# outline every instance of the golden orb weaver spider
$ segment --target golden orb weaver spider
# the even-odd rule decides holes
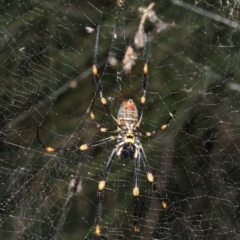
[[[96,31],[96,39],[93,57],[93,66],[92,70],[94,79],[97,86],[97,90],[95,93],[90,106],[87,112],[90,114],[90,118],[94,121],[101,132],[106,132],[117,133],[117,135],[108,137],[92,143],[86,143],[78,147],[79,148],[73,147],[68,148],[47,146],[42,142],[39,136],[39,126],[36,135],[38,140],[41,145],[46,151],[51,153],[61,151],[71,151],[76,150],[85,151],[86,149],[101,145],[114,140],[117,142],[108,159],[107,165],[98,184],[97,197],[97,207],[95,219],[95,234],[101,238],[106,239],[101,233],[100,225],[101,221],[102,203],[102,192],[105,186],[107,179],[113,160],[116,154],[121,159],[129,158],[135,162],[133,195],[134,201],[134,231],[139,232],[140,228],[139,223],[143,204],[139,210],[139,182],[138,176],[140,169],[140,160],[142,160],[148,180],[151,185],[154,192],[163,209],[167,209],[169,207],[168,203],[164,200],[159,192],[145,154],[144,150],[140,141],[140,136],[150,137],[158,131],[163,130],[167,128],[175,112],[171,113],[165,124],[161,125],[151,132],[145,132],[145,134],[141,134],[138,130],[143,116],[143,107],[146,101],[146,90],[148,82],[148,65],[146,41],[143,26],[143,57],[144,61],[142,79],[142,88],[143,94],[140,99],[141,112],[139,117],[136,105],[132,99],[125,100],[120,107],[116,118],[111,114],[105,97],[103,97],[103,89],[101,80],[98,73],[97,64],[98,45],[100,26],[97,26]],[[100,125],[95,118],[94,111],[94,103],[97,92],[99,92],[101,102],[108,114],[115,123],[117,127],[117,129],[113,131],[100,126]]]

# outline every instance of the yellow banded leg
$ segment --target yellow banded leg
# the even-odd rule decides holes
[[[154,182],[154,178],[152,173],[151,172],[148,162],[146,158],[146,156],[142,147],[143,146],[140,146],[140,150],[139,150],[143,161],[144,163],[145,170],[147,175],[147,178],[151,185],[153,190],[154,191],[156,195],[158,200],[164,209],[167,209],[168,207],[168,206],[167,202],[163,201],[163,199],[161,195],[158,190],[156,183]]]
[[[140,159],[139,154],[134,158],[135,162],[135,170],[133,194],[134,202],[134,230],[135,232],[139,232],[140,231],[140,227],[139,223],[140,219],[139,204],[139,196],[138,177],[140,165]]]
[[[99,181],[97,195],[97,199],[98,203],[97,208],[95,222],[95,233],[97,236],[101,236],[100,221],[101,223],[102,208],[103,192],[102,192],[105,186],[106,182],[110,169],[113,159],[116,153],[116,149],[114,148],[108,160],[108,162],[105,170],[103,173],[101,180]]]

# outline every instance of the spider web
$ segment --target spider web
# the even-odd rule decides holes
[[[165,122],[173,111],[177,110],[168,128],[151,137],[141,139],[147,158],[162,196],[169,204],[169,209],[163,210],[148,183],[142,162],[139,182],[140,202],[145,201],[140,220],[140,233],[135,233],[133,227],[134,207],[132,194],[134,171],[134,163],[128,159],[122,160],[115,158],[104,191],[101,227],[102,234],[108,239],[240,239],[239,216],[240,181],[239,160],[239,134],[240,130],[238,69],[239,65],[239,1],[187,1],[176,0],[155,2],[130,0],[121,5],[121,1],[6,1],[2,0],[0,4],[1,22],[1,89],[1,123],[0,138],[1,200],[0,239],[99,239],[94,233],[94,222],[97,205],[97,185],[115,143],[111,143],[82,152],[68,152],[46,153],[36,139],[37,126],[42,140],[47,146],[64,147],[76,146],[101,139],[110,135],[99,131],[86,113],[96,89],[91,70],[96,26],[101,25],[98,52],[98,66],[103,85],[103,92],[108,101],[111,112],[115,117],[122,101],[130,98],[140,105],[143,59],[139,26],[143,21],[147,39],[147,49],[149,68],[147,98],[140,132],[151,131]],[[114,124],[97,97],[95,104],[95,114],[100,124],[114,130]]]

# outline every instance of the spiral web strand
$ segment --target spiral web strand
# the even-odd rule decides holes
[[[134,231],[133,181],[135,163],[130,160],[114,159],[103,194],[101,205],[101,231],[103,239],[239,239],[239,190],[240,186],[239,135],[240,131],[239,100],[240,83],[238,78],[239,64],[239,1],[163,1],[159,2],[131,1],[62,1],[13,1],[0,3],[1,7],[1,121],[0,140],[1,198],[0,239],[97,239],[94,223],[97,206],[97,186],[115,143],[111,142],[82,152],[77,150],[79,146],[109,137],[109,131],[102,131],[103,126],[113,132],[116,126],[102,105],[92,73],[93,55],[95,44],[96,26],[100,26],[98,46],[97,66],[102,88],[110,111],[115,119],[122,102],[132,98],[141,114],[142,80],[143,62],[148,61],[148,83],[142,119],[139,132],[152,134],[151,138],[143,137],[141,142],[160,194],[169,205],[167,209],[161,207],[154,191],[147,180],[144,163],[140,163],[138,174],[139,196],[139,232]],[[46,152],[35,137],[38,130],[44,145],[60,147],[59,151]],[[88,110],[94,96],[94,113],[99,125],[90,118]],[[159,126],[170,125],[163,131],[157,131]],[[146,39],[147,50],[143,56],[144,39]],[[146,34],[143,39],[142,23]],[[60,151],[72,147],[71,151]]]

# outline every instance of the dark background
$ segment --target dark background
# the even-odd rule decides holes
[[[98,182],[114,144],[112,143],[83,152],[59,152],[55,154],[46,153],[36,139],[37,126],[42,140],[46,145],[67,147],[98,140],[109,135],[100,133],[86,112],[96,88],[91,71],[93,50],[95,42],[95,32],[88,34],[85,28],[101,25],[99,43],[98,66],[104,89],[104,95],[109,101],[111,111],[115,117],[123,99],[131,98],[138,104],[141,95],[142,49],[138,49],[139,56],[129,75],[122,72],[122,61],[127,46],[132,44],[141,16],[137,8],[149,6],[150,2],[130,0],[125,2],[124,8],[120,8],[115,1],[2,1],[0,3],[0,44],[0,85],[0,136],[1,208],[0,238],[5,239],[97,239],[94,233],[94,222],[97,203],[96,191]],[[159,239],[239,239],[240,232],[239,223],[240,176],[239,165],[239,89],[239,5],[237,1],[186,1],[180,6],[174,1],[157,1],[153,9],[162,23],[161,28],[147,19],[145,26],[149,64],[149,84],[147,90],[147,99],[140,131],[151,131],[168,119],[170,112],[177,111],[168,129],[160,132],[149,139],[141,139],[160,192],[170,205],[169,210],[163,210],[151,189],[142,165],[140,177],[140,203],[145,197],[145,204],[142,212],[140,233],[133,233],[133,200],[132,193],[134,162],[115,159],[104,192],[102,220],[102,233],[109,239]],[[113,129],[114,125],[97,97],[95,113],[101,124]],[[82,190],[74,194],[68,185],[76,178]],[[111,66],[106,59],[113,54],[120,63],[116,66]],[[117,81],[117,71],[122,75],[121,81]],[[114,29],[118,38],[112,37]]]

